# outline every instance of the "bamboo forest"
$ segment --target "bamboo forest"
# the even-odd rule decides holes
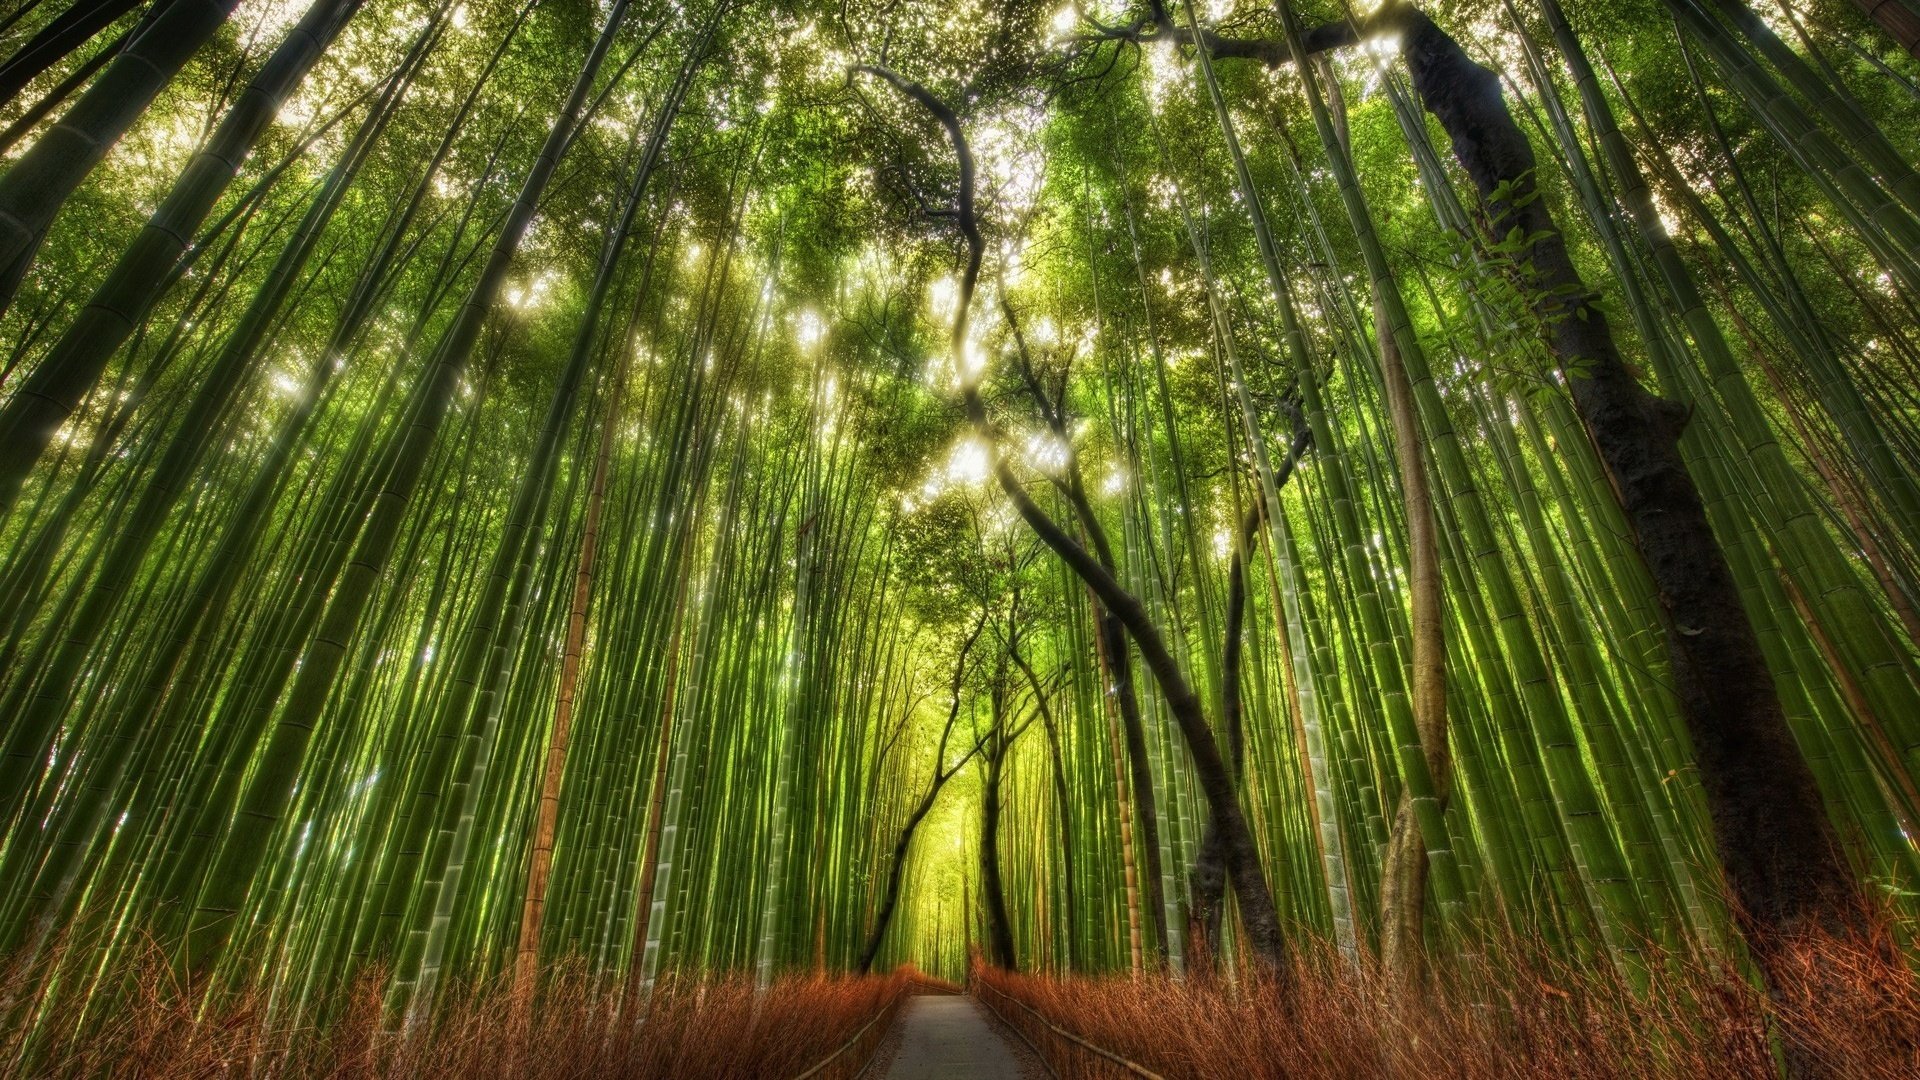
[[[1865,1077],[1920,1076],[1920,0],[0,0],[0,1075],[29,1077]]]

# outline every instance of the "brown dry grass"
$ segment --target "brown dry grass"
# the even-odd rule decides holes
[[[1536,950],[1503,945],[1500,955],[1439,973],[1412,1003],[1375,975],[1353,971],[1322,950],[1300,960],[1291,997],[1244,978],[1229,987],[1163,979],[1055,979],[1010,974],[975,966],[983,998],[1041,1049],[1064,1078],[1123,1077],[1130,1073],[1049,1030],[1036,1017],[992,992],[1014,998],[1061,1028],[1172,1080],[1179,1078],[1412,1078],[1602,1080],[1649,1077],[1748,1078],[1776,1075],[1778,1039],[1795,1039],[1821,1075],[1872,1080],[1920,1077],[1920,988],[1906,967],[1883,951],[1853,949],[1826,941],[1804,945],[1799,957],[1822,989],[1771,1001],[1727,965],[1663,960],[1648,992],[1635,994],[1607,972],[1586,971]]]
[[[1114,979],[1057,979],[975,970],[983,998],[1046,1054],[1063,1078],[1125,1076],[1125,1071],[1081,1049],[993,991],[1016,998],[1056,1025],[1169,1078],[1412,1078],[1603,1080],[1632,1077],[1741,1078],[1771,1075],[1780,1041],[1791,1040],[1831,1076],[1873,1080],[1920,1077],[1920,986],[1888,950],[1858,950],[1812,941],[1797,952],[1814,990],[1770,1001],[1729,965],[1656,958],[1652,988],[1635,994],[1612,976],[1511,941],[1437,973],[1429,989],[1412,1001],[1366,970],[1349,969],[1324,949],[1303,952],[1289,997],[1243,975],[1232,984]],[[233,1076],[491,1078],[792,1078],[825,1060],[820,1080],[845,1080],[867,1062],[887,1031],[889,1007],[924,978],[908,971],[872,978],[794,976],[757,995],[749,978],[729,975],[663,981],[650,999],[644,1026],[620,1006],[619,988],[565,965],[553,971],[521,1038],[507,981],[447,989],[442,1015],[423,1031],[396,1033],[382,1005],[383,972],[365,972],[298,1016],[267,1010],[260,991],[242,989],[209,1002],[176,982],[156,948],[102,980],[112,1005],[86,1008],[72,995],[51,994],[29,1043],[22,1022],[61,960],[58,949],[37,964],[0,969],[0,1075],[181,1077]]]
[[[14,966],[0,975],[0,1002],[10,1003],[8,1024],[0,1036],[0,1075],[171,1078],[241,1076],[483,1078],[706,1078],[733,1080],[797,1076],[826,1061],[816,1080],[845,1080],[864,1065],[886,1032],[891,1009],[916,978],[907,971],[876,977],[793,976],[777,980],[764,995],[756,994],[751,977],[738,975],[662,980],[648,1001],[644,1024],[620,1004],[620,989],[570,966],[553,970],[522,1037],[516,1037],[510,980],[448,989],[446,1010],[424,1031],[397,1033],[382,1008],[382,973],[364,972],[327,1002],[298,1016],[269,1015],[258,992],[239,990],[206,1004],[178,984],[156,952],[133,962],[111,982],[117,995],[111,1008],[83,1009],[79,1002],[50,1004],[28,1044],[20,1015],[38,993],[46,965]]]

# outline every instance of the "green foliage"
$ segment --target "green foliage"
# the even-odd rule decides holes
[[[558,799],[541,953],[624,975],[653,947],[661,970],[854,964],[904,821],[931,773],[960,642],[984,613],[989,628],[961,676],[951,760],[971,749],[1015,644],[1048,686],[1049,716],[1008,753],[1000,856],[1021,955],[1049,968],[1125,969],[1147,856],[1118,822],[1137,812],[1086,586],[1036,543],[988,472],[997,451],[1033,499],[1084,541],[1076,495],[1212,718],[1221,700],[1229,560],[1258,489],[1251,434],[1282,458],[1303,424],[1312,439],[1245,563],[1245,805],[1285,920],[1305,933],[1336,933],[1331,884],[1350,891],[1360,945],[1378,940],[1381,849],[1415,749],[1392,723],[1408,657],[1407,522],[1375,336],[1377,285],[1393,285],[1424,367],[1420,420],[1441,522],[1455,795],[1443,818],[1465,888],[1432,940],[1465,953],[1487,919],[1534,924],[1566,956],[1639,963],[1606,924],[1627,894],[1662,947],[1712,952],[1729,940],[1708,822],[1661,645],[1660,602],[1564,387],[1593,361],[1551,351],[1552,320],[1605,318],[1628,365],[1694,411],[1683,444],[1827,806],[1880,899],[1912,905],[1920,537],[1913,477],[1920,474],[1918,297],[1889,252],[1915,213],[1865,157],[1793,157],[1775,132],[1788,105],[1832,135],[1811,101],[1759,101],[1647,0],[1592,0],[1569,17],[1620,82],[1590,89],[1617,105],[1668,235],[1632,228],[1619,169],[1534,13],[1468,1],[1428,11],[1499,72],[1540,164],[1477,200],[1392,50],[1376,41],[1329,56],[1355,183],[1346,196],[1291,65],[1215,64],[1250,182],[1243,188],[1190,49],[1107,37],[1027,3],[742,4],[725,9],[611,269],[595,276],[654,124],[713,7],[642,2],[630,10],[495,296],[475,284],[609,8],[466,0],[420,66],[204,427],[184,424],[227,341],[437,3],[369,0],[251,150],[156,303],[34,466],[0,529],[0,708],[6,710],[0,947],[41,956],[65,930],[99,931],[113,954],[152,934],[172,948],[227,836],[255,837],[263,857],[232,884],[234,943],[190,975],[262,984],[291,1009],[367,961],[390,963],[427,1008],[434,978],[489,977],[512,963],[541,799]],[[0,402],[42,363],[297,10],[258,3],[194,58],[62,208],[0,331]],[[957,975],[978,928],[978,784],[969,765],[924,825],[883,957]],[[1790,40],[1910,162],[1913,65],[1841,3],[1819,3]],[[978,161],[986,260],[964,372],[947,353],[960,251],[954,155],[926,112],[847,69],[883,62],[956,108]],[[1173,938],[1207,821],[1192,761],[1150,679],[1137,673]],[[1540,290],[1527,270],[1542,233],[1490,226],[1506,209],[1548,208],[1585,283]],[[472,296],[486,318],[432,433],[417,434],[442,340]],[[572,617],[583,619],[572,747],[553,793],[544,774]],[[1241,38],[1280,34],[1273,11],[1242,2],[1215,28]],[[237,819],[248,791],[279,779],[286,813],[273,823]],[[977,442],[956,391],[977,374],[996,442]],[[88,57],[93,44],[0,108],[9,123]],[[1247,200],[1263,209],[1291,318],[1282,311]],[[574,597],[589,517],[603,523],[583,609]],[[91,959],[73,955],[52,987],[86,1001]],[[36,5],[0,33],[7,54],[53,14]],[[277,774],[265,748],[284,725],[306,741]],[[555,407],[576,344],[589,350],[577,396]],[[341,654],[329,678],[300,680],[316,643]],[[1123,29],[1145,6],[1102,3],[1086,14]],[[1326,881],[1326,836],[1346,847],[1348,881]],[[639,897],[648,851],[665,875],[645,912]],[[364,559],[369,522],[392,525],[381,559]],[[1303,696],[1322,717],[1310,760]],[[146,540],[123,541],[142,505]]]

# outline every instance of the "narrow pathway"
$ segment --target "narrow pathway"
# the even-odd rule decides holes
[[[1034,1057],[1010,1036],[971,997],[954,995],[921,995],[908,999],[894,1023],[894,1032],[889,1041],[898,1043],[884,1076],[889,1080],[1023,1080],[1044,1075]]]

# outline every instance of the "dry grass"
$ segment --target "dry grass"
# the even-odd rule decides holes
[[[1629,1077],[1744,1078],[1775,1074],[1776,1049],[1789,1040],[1829,1076],[1880,1079],[1920,1077],[1920,986],[1888,950],[1860,951],[1812,941],[1796,953],[1807,974],[1804,993],[1768,999],[1726,965],[1659,959],[1651,990],[1633,993],[1607,971],[1584,968],[1539,948],[1508,943],[1439,973],[1416,1000],[1321,950],[1301,956],[1290,996],[1242,975],[1233,984],[1113,979],[1054,979],[975,970],[982,997],[1040,1048],[1063,1078],[1126,1076],[1127,1072],[1051,1031],[1039,1017],[1168,1078],[1413,1078],[1604,1080]],[[922,977],[904,970],[883,978],[789,976],[761,995],[738,974],[663,981],[648,1002],[644,1025],[621,1004],[619,990],[575,967],[556,968],[520,1037],[507,982],[449,988],[442,1016],[420,1031],[396,1033],[382,1003],[383,972],[363,972],[326,1000],[296,1013],[266,1008],[261,992],[242,989],[209,1002],[175,982],[157,948],[103,979],[103,1003],[89,1008],[74,994],[49,995],[30,1042],[23,1022],[63,958],[56,949],[36,964],[0,969],[0,1075],[211,1077],[231,1076],[491,1078],[791,1078],[824,1061],[819,1080],[846,1080],[865,1064],[886,1034],[891,1006]]]
[[[1801,960],[1823,989],[1771,1001],[1727,966],[1662,962],[1649,991],[1635,995],[1609,973],[1586,972],[1535,950],[1508,948],[1466,970],[1443,971],[1412,1004],[1376,976],[1352,971],[1321,951],[1298,962],[1292,996],[1244,979],[1229,987],[1163,979],[1049,979],[976,968],[975,978],[989,989],[981,996],[1043,1051],[1063,1078],[1124,1077],[1130,1073],[1052,1031],[1033,1014],[1171,1080],[1175,1078],[1461,1078],[1549,1077],[1555,1080],[1610,1080],[1641,1077],[1748,1078],[1776,1075],[1778,1039],[1795,1040],[1821,1075],[1871,1080],[1920,1077],[1920,990],[1908,969],[1887,955],[1818,941],[1799,951]],[[993,989],[1028,1005],[1031,1013],[993,994]]]
[[[0,1000],[11,1004],[8,1026],[0,1035],[0,1075],[172,1078],[271,1075],[298,1077],[549,1078],[794,1078],[825,1061],[816,1080],[843,1080],[858,1073],[886,1033],[893,1006],[914,980],[909,972],[867,978],[798,976],[779,979],[764,995],[756,994],[751,977],[733,975],[662,981],[648,1000],[643,1024],[633,1008],[621,1009],[619,989],[571,967],[554,970],[522,1036],[518,1038],[508,980],[448,990],[449,1005],[428,1030],[396,1033],[382,1010],[381,973],[363,973],[326,1003],[299,1016],[270,1015],[257,992],[239,991],[205,1005],[178,985],[157,956],[148,956],[113,981],[120,994],[112,1008],[83,1009],[78,1003],[52,1005],[25,1048],[19,1013],[40,989],[35,973],[15,967],[0,976]]]

